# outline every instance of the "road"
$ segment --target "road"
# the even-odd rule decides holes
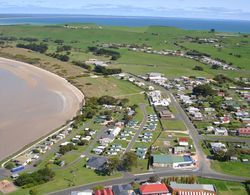
[[[147,114],[145,106],[145,104],[140,104],[140,106],[139,104],[140,108],[143,112],[143,119],[141,123],[139,128],[138,129],[130,142],[127,147],[125,151],[125,153],[130,151],[132,148],[137,139],[141,133],[143,129],[143,128],[147,122],[148,117]]]

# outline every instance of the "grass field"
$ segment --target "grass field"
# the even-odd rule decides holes
[[[51,182],[34,187],[38,192],[38,194],[46,194],[46,193],[58,190],[67,188],[71,186],[74,186],[81,185],[93,182],[103,181],[114,178],[119,177],[122,175],[118,173],[111,176],[102,176],[98,175],[92,170],[88,169],[84,167],[85,163],[85,160],[81,160],[81,161],[71,167],[64,170],[63,169],[55,171],[57,173],[56,174],[55,178]],[[29,194],[29,188],[27,189],[19,189],[19,190],[12,193],[10,194],[17,195],[24,195]]]
[[[239,176],[246,177],[250,178],[250,165],[249,163],[235,162],[224,162],[212,161],[211,165],[212,169],[216,170],[216,171],[224,173],[231,175],[235,175]]]
[[[248,194],[245,188],[244,184],[236,182],[223,181],[219,180],[211,179],[202,178],[198,178],[198,182],[201,184],[211,184],[215,185],[216,188],[219,195],[244,195]]]
[[[184,36],[214,38],[218,38],[216,34],[205,32],[207,31],[196,31],[177,29],[177,28],[153,26],[149,27],[119,27],[103,26],[101,30],[93,24],[74,24],[80,26],[86,25],[92,28],[86,29],[65,29],[63,25],[53,26],[34,26],[30,25],[4,26],[0,26],[0,33],[4,36],[13,36],[17,38],[28,37],[37,38],[41,43],[44,39],[48,39],[49,52],[55,51],[57,45],[54,41],[60,38],[63,40],[65,45],[71,45],[73,48],[70,55],[70,60],[84,61],[90,58],[96,58],[93,54],[85,52],[88,46],[95,46],[98,44],[109,43],[132,44],[145,45],[150,46],[157,50],[168,49],[176,50],[181,49],[175,42],[192,50],[194,49],[198,51],[210,54],[215,58],[219,58],[232,63],[236,66],[248,70],[247,72],[243,70],[239,72],[232,71],[214,70],[194,60],[171,56],[163,56],[130,51],[126,49],[115,49],[121,53],[121,58],[117,61],[113,63],[112,67],[119,67],[126,71],[138,74],[144,74],[150,72],[158,71],[164,74],[168,77],[185,76],[204,76],[212,78],[217,74],[222,73],[234,78],[239,75],[247,77],[249,74],[249,61],[250,47],[246,43],[250,41],[250,38],[242,35],[223,38],[220,43],[224,46],[220,51],[210,44],[203,44],[191,43],[184,38]],[[203,67],[204,71],[194,71],[193,67],[197,65]],[[103,60],[108,60],[108,57],[98,56],[97,58]],[[13,48],[8,48],[6,53],[13,53]],[[229,53],[237,54],[241,56],[240,58],[233,55],[229,55]],[[16,45],[13,43],[8,43],[12,46]]]
[[[171,130],[185,131],[186,129],[185,125],[184,124],[181,120],[161,120],[161,122],[163,126],[164,129]]]

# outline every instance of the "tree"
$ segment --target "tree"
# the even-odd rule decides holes
[[[160,180],[159,176],[156,175],[154,176],[149,177],[149,178],[148,182],[153,183],[159,182]]]
[[[215,92],[209,84],[205,84],[203,85],[199,85],[193,88],[193,94],[198,96],[200,95],[205,97],[207,96],[211,96],[215,94]]]
[[[5,166],[6,169],[10,170],[16,166],[15,163],[14,163],[10,161],[6,163]]]
[[[227,159],[227,155],[225,151],[221,150],[217,151],[214,155],[214,158],[219,161],[226,161]]]
[[[211,28],[213,29],[210,29],[210,32],[213,33],[215,32],[215,29]]]
[[[106,166],[106,170],[109,175],[113,174],[114,172],[118,170],[118,168],[121,164],[121,160],[117,157],[113,157],[109,158]]]
[[[110,105],[115,105],[117,103],[117,99],[111,96],[103,96],[98,99],[98,103],[101,105],[105,104]]]
[[[138,163],[138,159],[137,155],[133,152],[128,152],[124,154],[123,159],[123,165],[126,170],[130,170],[133,168],[131,167],[136,167]]]
[[[195,66],[193,69],[193,70],[202,71],[204,70],[203,67],[199,66]]]
[[[104,188],[104,186],[100,185],[96,186],[93,188],[93,191],[99,190],[103,190]]]
[[[38,193],[37,189],[33,189],[35,188],[31,189],[30,188],[29,194],[32,195],[37,195]]]
[[[42,169],[41,169],[37,171],[30,173],[24,173],[19,176],[15,181],[15,184],[18,186],[29,187],[45,183],[51,180],[52,180],[55,175],[55,174],[52,170],[47,167]]]

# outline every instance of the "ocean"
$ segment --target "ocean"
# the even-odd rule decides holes
[[[204,19],[198,19],[176,18],[138,17],[129,17],[107,16],[97,16],[75,15],[20,15],[2,14],[0,17],[0,25],[28,24],[37,25],[51,25],[56,24],[79,23],[94,23],[99,25],[122,26],[136,27],[145,26],[155,25],[162,26],[167,26],[176,27],[188,30],[207,30],[214,29],[219,32],[250,33],[250,21],[238,20],[226,20]]]

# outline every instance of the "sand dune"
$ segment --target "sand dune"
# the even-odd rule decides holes
[[[79,109],[81,103],[84,99],[84,95],[79,90],[64,79],[52,73],[34,66],[24,63],[2,58],[0,58],[0,70],[5,71],[5,77],[0,78],[0,160],[3,159],[19,150],[26,145],[45,135],[64,124],[68,120],[72,119],[76,114]],[[9,81],[10,77],[16,78]]]

